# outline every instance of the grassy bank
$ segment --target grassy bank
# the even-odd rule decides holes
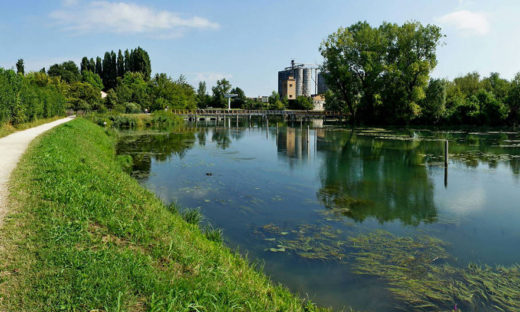
[[[101,126],[119,129],[144,129],[148,128],[163,129],[169,129],[183,121],[183,118],[170,112],[157,111],[150,114],[127,114],[109,113],[103,114],[95,113],[91,113],[85,116],[85,118]]]
[[[20,124],[14,126],[10,124],[5,124],[0,126],[0,138],[8,135],[17,131],[23,130],[41,125],[50,122],[63,118],[63,116],[56,116],[56,117],[40,119],[31,122]]]
[[[137,182],[124,172],[114,152],[115,139],[91,122],[80,118],[54,129],[33,142],[11,178],[10,213],[0,233],[0,311],[88,311],[98,309],[102,311],[316,311],[316,307],[293,296],[285,288],[274,285],[265,276],[254,269],[242,258],[219,243],[207,239],[198,226],[186,223],[175,210],[164,206],[154,195],[139,186]]]

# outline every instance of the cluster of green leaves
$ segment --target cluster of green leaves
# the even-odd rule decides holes
[[[481,79],[478,73],[472,73],[459,77],[452,81],[440,80],[431,80],[427,90],[427,96],[425,100],[424,116],[420,119],[425,123],[462,124],[479,125],[489,125],[493,126],[518,123],[520,119],[519,111],[520,105],[520,75],[516,76],[511,82],[501,78],[498,73],[493,73],[488,77]]]
[[[167,108],[188,109],[195,109],[198,101],[194,90],[181,75],[178,80],[174,80],[165,74],[158,74],[151,80],[151,63],[148,53],[143,49],[139,47],[130,51],[118,51],[117,56],[114,51],[106,52],[104,58],[83,58],[79,67],[72,61],[53,65],[49,68],[48,75],[54,77],[61,77],[62,81],[68,83],[68,87],[64,88],[65,94],[68,100],[70,108],[75,110],[104,112],[108,109],[123,113],[138,113],[146,111],[163,110]],[[103,100],[101,96],[101,90],[107,91],[107,97]]]
[[[231,108],[248,108],[248,104],[250,104],[250,99],[246,98],[244,91],[238,87],[233,88],[231,84],[227,79],[223,78],[223,79],[217,81],[215,86],[212,89],[212,95],[207,94],[207,87],[205,82],[200,82],[197,91],[197,98],[196,102],[198,108],[205,108],[209,107],[218,108],[228,108],[228,100],[225,96],[225,94],[234,94],[237,96],[231,99]]]
[[[353,122],[359,120],[370,123],[406,123],[417,118],[421,112],[421,102],[425,97],[425,89],[428,85],[429,75],[437,63],[436,54],[436,48],[442,37],[439,27],[431,25],[424,26],[417,22],[409,22],[400,26],[396,24],[384,23],[378,27],[373,27],[366,22],[360,22],[346,28],[341,28],[330,36],[321,44],[320,51],[324,58],[322,71],[328,87],[334,95],[327,98],[335,100],[328,107],[333,106],[338,107],[350,115]]]
[[[117,87],[108,91],[106,99],[106,108],[120,112],[133,113],[142,112],[146,110],[150,112],[168,109],[195,109],[197,104],[197,96],[192,86],[188,84],[182,75],[176,81],[164,74],[157,74],[153,79],[146,81],[141,73],[128,72],[122,77],[118,79]]]
[[[83,57],[81,63],[81,72],[88,71],[98,74],[101,78],[106,89],[107,90],[117,87],[118,77],[123,77],[127,72],[140,73],[146,81],[150,80],[151,72],[151,63],[148,52],[139,47],[129,51],[128,49],[123,52],[120,49],[117,54],[113,51],[106,51],[103,59],[97,57],[95,61],[94,58]]]
[[[406,23],[401,26],[394,24],[384,23],[376,28],[365,22],[360,22],[347,28],[341,28],[330,36],[322,43],[320,50],[325,59],[322,69],[329,89],[326,95],[326,109],[348,113],[352,122],[360,122],[370,124],[407,124],[411,123],[430,124],[448,124],[489,125],[493,126],[518,123],[520,119],[520,74],[511,81],[500,78],[497,72],[483,79],[476,72],[450,81],[439,79],[430,79],[430,73],[437,64],[436,49],[442,37],[440,30],[437,26],[425,25],[415,22]]]
[[[34,121],[39,119],[52,117],[65,114],[66,103],[66,99],[63,95],[62,90],[63,86],[59,80],[49,78],[46,74],[38,73],[32,73],[26,76],[16,73],[12,70],[5,70],[0,67],[0,125],[9,123],[15,125]]]
[[[114,154],[114,141],[103,129],[84,119],[78,119],[54,129],[36,141],[22,160],[14,175],[10,203],[12,211],[0,233],[4,248],[0,249],[2,279],[0,279],[0,309],[22,311],[89,311],[93,310],[118,311],[317,311],[313,305],[295,297],[284,288],[275,285],[261,273],[251,268],[247,261],[218,242],[218,234],[201,231],[198,225],[186,223],[180,214],[171,212],[163,203],[122,170],[121,165]]]

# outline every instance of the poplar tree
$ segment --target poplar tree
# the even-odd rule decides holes
[[[117,76],[120,77],[124,76],[125,70],[125,63],[123,55],[121,50],[118,51],[117,60]]]

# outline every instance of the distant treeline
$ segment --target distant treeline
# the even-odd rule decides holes
[[[436,50],[443,37],[439,27],[432,25],[423,25],[417,22],[409,22],[402,25],[384,23],[378,27],[373,27],[366,22],[360,22],[346,28],[340,28],[322,43],[320,51],[325,60],[322,69],[329,90],[326,95],[326,109],[347,112],[352,123],[405,125],[410,124],[435,125],[514,125],[519,122],[520,92],[520,75],[511,81],[503,80],[496,72],[483,79],[475,72],[451,81],[430,78],[431,71],[437,66]]]

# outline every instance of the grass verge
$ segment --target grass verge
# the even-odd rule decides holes
[[[17,131],[23,130],[41,125],[47,123],[63,118],[63,116],[54,116],[56,117],[40,119],[30,122],[21,124],[14,126],[10,124],[8,124],[0,125],[0,138],[4,137],[8,135]]]
[[[175,210],[164,206],[153,194],[143,188],[122,170],[114,152],[115,139],[100,127],[82,117],[54,129],[34,141],[12,176],[10,188],[10,212],[0,233],[0,311],[293,311],[318,311],[314,305],[294,296],[286,289],[273,283],[264,275],[249,265],[247,261],[221,244],[218,240],[210,241],[197,225],[186,223]]]

